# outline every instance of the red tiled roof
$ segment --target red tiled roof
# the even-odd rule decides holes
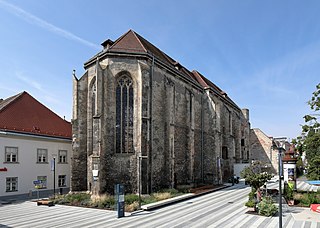
[[[197,82],[193,74],[176,61],[167,55],[155,46],[138,34],[132,30],[129,30],[129,31],[116,40],[113,44],[109,39],[101,44],[104,46],[108,44],[112,44],[108,50],[110,51],[119,52],[123,52],[121,51],[127,52],[144,53],[148,53],[154,56],[158,59],[167,64],[175,68],[178,66],[178,70],[183,74],[196,83],[198,83]]]
[[[56,114],[42,104],[26,92],[23,92],[8,98],[0,102],[0,130],[21,133],[26,133],[45,136],[64,138],[71,139],[72,136],[71,123],[62,119]]]
[[[210,88],[218,94],[222,96],[232,104],[237,107],[238,107],[227,95],[226,93],[213,83],[205,77],[195,70],[191,72],[180,64],[180,63],[173,59],[134,31],[130,29],[129,31],[124,34],[115,41],[114,42],[109,39],[103,42],[102,44],[104,47],[111,46],[106,50],[109,52],[121,52],[144,53],[142,54],[148,53],[152,55],[159,60],[168,65],[179,71],[180,73],[184,75],[192,81],[200,86],[205,89]],[[88,61],[89,62],[96,58],[95,56]]]
[[[129,31],[116,40],[112,46],[111,45],[110,50],[128,51],[143,52],[147,52],[147,51],[138,38],[135,32],[131,30],[129,30]]]

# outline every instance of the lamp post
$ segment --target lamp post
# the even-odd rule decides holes
[[[282,228],[282,185],[281,181],[282,177],[282,150],[286,150],[283,147],[285,143],[286,139],[287,138],[281,137],[283,138],[274,138],[274,139],[276,143],[275,144],[278,150],[278,164],[279,182],[279,228]]]
[[[53,176],[54,190],[54,197],[55,199],[55,195],[56,191],[55,189],[56,183],[56,177],[55,179],[56,175],[55,172],[56,174],[56,172],[55,157],[53,159],[53,170],[54,176]]]
[[[51,160],[51,171],[53,171],[53,196],[55,199],[56,188],[55,190],[56,182],[56,163],[55,158],[56,160],[56,156],[54,153],[53,158],[53,160]]]
[[[281,149],[282,148],[278,147],[278,161],[279,183],[279,228],[282,228],[282,193],[281,174]]]

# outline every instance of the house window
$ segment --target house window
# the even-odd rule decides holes
[[[48,154],[47,149],[37,149],[37,163],[46,163],[48,162],[47,159]]]
[[[62,163],[67,163],[67,151],[65,150],[59,150],[59,154],[58,152],[59,156],[59,161],[57,162]]]
[[[61,187],[65,187],[66,185],[66,175],[59,175],[58,178],[58,186]]]
[[[40,189],[44,189],[47,188],[47,176],[38,176],[37,179],[38,180],[40,181],[40,184],[38,185]]]
[[[5,147],[5,162],[10,163],[17,163],[18,161],[18,148],[16,147]]]
[[[225,146],[223,146],[222,149],[222,159],[228,159],[228,148]]]
[[[133,153],[133,106],[134,98],[133,83],[131,78],[127,75],[122,75],[117,82],[116,91],[116,153],[120,153],[122,154],[129,153]]]
[[[11,192],[18,191],[18,177],[7,177],[6,180],[6,192]]]

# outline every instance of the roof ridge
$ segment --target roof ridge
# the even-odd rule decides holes
[[[110,49],[114,46],[121,40],[129,33],[130,29],[127,31],[127,32],[114,41],[114,43],[110,46],[109,50]]]
[[[140,36],[141,38],[141,36],[131,29],[129,29],[126,33],[121,36],[116,40],[114,42],[110,47],[109,49],[114,49],[112,48],[118,49],[114,46],[117,46],[119,42],[127,36],[128,36],[128,34],[132,33],[133,35],[136,39],[142,48],[146,53],[148,52],[145,46],[144,46],[139,38]]]
[[[139,40],[140,43],[141,41],[140,39],[144,40],[143,41],[148,43],[148,45],[150,45],[154,48],[158,50],[169,63],[173,64],[177,61],[175,60],[168,55],[159,48],[149,41],[143,37],[139,34],[135,32],[134,32],[137,36]],[[155,55],[155,53],[151,53],[154,55]],[[143,46],[144,48],[144,45]]]
[[[147,51],[147,50],[145,46],[143,45],[141,41],[137,35],[138,35],[136,32],[131,29],[128,31],[131,31],[134,35],[142,47],[145,51],[146,53]],[[139,36],[141,37],[140,34]]]

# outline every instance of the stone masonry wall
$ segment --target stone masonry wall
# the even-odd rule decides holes
[[[72,179],[72,190],[89,190],[96,194],[100,194],[106,192],[113,193],[115,184],[120,183],[124,184],[127,192],[138,192],[141,186],[142,193],[150,193],[165,188],[184,186],[196,186],[202,184],[221,183],[221,178],[226,180],[233,174],[233,162],[242,160],[241,147],[241,138],[245,137],[242,133],[242,120],[241,111],[225,103],[224,99],[209,91],[204,90],[198,86],[184,79],[174,70],[169,70],[158,64],[142,58],[126,57],[108,57],[98,60],[100,62],[87,67],[86,72],[78,83],[73,95],[78,97],[78,105],[74,104],[74,113],[73,128],[75,139],[73,150]],[[115,95],[117,78],[124,73],[129,74],[134,83],[134,113],[133,134],[134,154],[116,154],[115,149],[116,108]],[[91,104],[93,83],[96,83],[96,105]],[[228,151],[228,158],[222,159],[222,147],[226,147]],[[93,167],[98,167],[99,173],[97,178],[93,177]],[[219,170],[218,160],[221,160],[222,170]]]

